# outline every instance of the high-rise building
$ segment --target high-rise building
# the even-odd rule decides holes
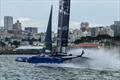
[[[13,23],[13,30],[14,38],[19,39],[23,38],[22,37],[22,28],[21,30],[22,27],[20,22],[19,21],[18,19],[17,21],[14,25]]]
[[[14,25],[13,23],[13,28],[14,32],[19,33],[21,33],[22,29],[22,28],[21,24],[19,20],[17,20],[17,21]]]
[[[114,21],[114,25],[120,26],[120,21]]]
[[[89,30],[89,23],[87,22],[82,22],[81,24],[81,28],[79,28],[83,31],[81,32],[84,32]]]
[[[114,36],[120,36],[120,21],[114,21],[114,23],[115,24],[111,25],[111,28],[114,32]]]
[[[13,29],[13,17],[9,16],[4,16],[4,27],[5,31],[12,31]]]
[[[35,27],[25,27],[25,31],[27,31],[29,33],[34,34],[38,33],[38,29]]]

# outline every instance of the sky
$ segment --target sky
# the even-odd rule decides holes
[[[50,8],[52,4],[53,6],[53,31],[57,31],[58,19],[58,18],[59,0],[0,0],[0,26],[4,26],[4,21],[3,23],[4,16],[13,16],[15,24],[16,20],[20,20],[22,24],[22,28],[27,27],[38,27],[39,32],[45,32],[46,30],[47,25],[50,12]],[[88,22],[90,23],[90,27],[101,26],[107,26],[113,24],[114,21],[120,20],[120,0],[71,0],[71,5],[70,22],[70,28],[73,29],[79,29],[80,27],[80,23],[83,22]]]

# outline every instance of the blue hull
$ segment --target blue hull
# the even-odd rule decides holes
[[[17,57],[15,60],[15,61],[20,62],[34,63],[36,64],[37,63],[52,63],[50,64],[55,63],[59,64],[64,62],[68,60],[70,60],[76,58],[83,57],[81,56],[85,53],[83,52],[79,55],[71,55],[73,54],[67,55],[41,55],[29,57]]]
[[[52,63],[50,64],[54,63],[58,63],[57,64],[63,63],[64,59],[60,57],[46,57],[38,56],[34,56],[32,57],[20,57],[16,58],[16,60],[14,61],[21,62],[34,63]]]

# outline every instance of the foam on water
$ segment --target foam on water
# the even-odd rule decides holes
[[[38,67],[42,67],[40,66],[47,67],[57,67],[70,68],[80,68],[80,66],[76,66],[76,65],[72,63],[68,63],[56,64],[41,64],[41,63],[34,66]]]
[[[83,63],[81,62],[83,64],[79,64],[80,68],[81,66],[84,67],[88,68],[103,69],[112,69],[110,68],[115,69],[120,69],[120,54],[116,48],[114,49],[87,49],[85,50],[85,54],[82,56],[90,58],[89,61],[88,59],[85,66],[83,61]],[[82,50],[80,49],[74,49],[76,50],[71,50],[70,53],[75,54],[80,54]]]

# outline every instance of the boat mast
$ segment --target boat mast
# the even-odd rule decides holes
[[[52,50],[52,16],[53,6],[51,6],[51,9],[49,19],[47,28],[46,32],[45,41],[45,50],[49,50],[51,54]]]
[[[59,13],[58,26],[58,30],[57,43],[57,47],[58,53],[67,53],[68,39],[69,25],[70,10],[70,1],[72,0],[60,0],[59,3]]]

